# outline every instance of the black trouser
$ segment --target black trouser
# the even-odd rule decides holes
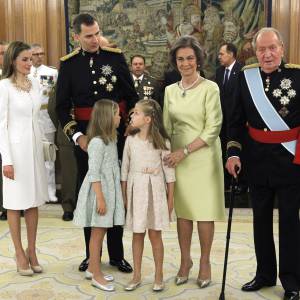
[[[122,260],[124,257],[124,252],[122,240],[123,234],[123,226],[116,226],[107,229],[107,242],[108,252],[110,260]],[[80,187],[88,170],[88,156],[86,152],[82,151],[79,146],[75,146],[75,155],[77,163],[78,170],[77,193],[78,194]],[[89,244],[91,232],[91,227],[84,227],[84,231],[86,250],[86,258],[89,258]]]
[[[300,223],[299,219],[300,197],[300,187],[299,184],[283,186],[268,186],[250,185],[250,196],[252,201],[254,220],[254,239],[257,262],[257,268],[256,275],[258,279],[262,279],[266,283],[275,284],[277,276],[276,257],[273,235],[273,209],[275,194],[278,199],[279,221],[279,275],[283,288],[288,291],[298,291],[300,288]]]

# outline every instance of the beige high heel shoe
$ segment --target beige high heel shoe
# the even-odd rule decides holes
[[[201,287],[201,289],[205,288],[210,285],[211,281],[211,278],[203,279],[202,279],[198,277],[197,279],[197,283],[200,289]],[[211,269],[211,266],[209,262],[209,266]]]
[[[43,269],[41,265],[35,265],[35,266],[31,264],[30,258],[28,253],[28,249],[26,249],[26,256],[28,257],[29,263],[31,268],[34,273],[42,273],[43,271]]]
[[[187,282],[189,277],[189,273],[188,274],[187,276],[181,276],[177,275],[175,278],[175,284],[177,285],[181,285]],[[190,273],[190,271],[193,265],[193,261],[191,259],[189,270]]]
[[[32,276],[34,273],[32,269],[31,268],[25,269],[23,269],[19,268],[17,261],[16,256],[14,256],[14,259],[16,263],[17,269],[17,273],[22,276]]]

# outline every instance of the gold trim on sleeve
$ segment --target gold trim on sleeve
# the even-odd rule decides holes
[[[242,145],[239,143],[235,141],[229,141],[227,144],[227,150],[232,147],[235,147],[241,150],[242,150]]]
[[[73,135],[75,131],[76,130],[72,127],[75,127],[77,124],[77,122],[73,120],[69,122],[64,126],[63,131],[68,137]]]

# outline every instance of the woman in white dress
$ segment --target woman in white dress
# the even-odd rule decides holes
[[[3,78],[0,82],[0,150],[2,157],[3,179],[3,206],[7,209],[8,221],[10,232],[15,248],[15,257],[18,271],[20,275],[31,275],[34,273],[41,273],[42,269],[38,262],[36,254],[36,238],[38,219],[38,206],[44,204],[48,199],[46,174],[43,154],[42,137],[38,123],[38,118],[41,102],[39,96],[39,89],[38,82],[32,81],[26,76],[30,73],[32,63],[30,47],[22,42],[15,41],[10,44],[4,56],[3,73]],[[24,251],[21,239],[20,210],[24,210],[25,221],[27,230],[28,249]]]

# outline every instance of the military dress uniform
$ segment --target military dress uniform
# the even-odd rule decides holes
[[[58,121],[57,113],[55,108],[56,106],[56,85],[52,90],[49,97],[48,108],[48,112],[51,119],[57,130],[56,137],[56,144],[58,147],[58,157],[60,165],[61,181],[61,202],[64,213],[62,217],[64,221],[71,221],[73,218],[73,212],[76,207],[76,202],[77,194],[76,196],[77,173],[77,167],[73,149],[74,144],[68,138],[63,132],[61,126]]]
[[[278,69],[268,75],[259,69],[257,64],[245,67],[240,74],[235,98],[229,120],[229,128],[228,157],[239,156],[242,150],[244,154],[241,166],[246,172],[248,178],[250,195],[252,203],[254,220],[254,239],[257,262],[256,281],[264,286],[276,284],[277,273],[275,249],[273,235],[273,212],[274,196],[277,195],[279,214],[279,277],[285,291],[299,291],[300,285],[300,228],[299,215],[300,193],[300,89],[300,66],[282,63]],[[246,73],[250,71],[258,73],[253,77],[252,82],[261,84],[262,98],[253,97],[256,92],[251,89],[251,85]],[[276,127],[283,120],[287,126],[287,130],[272,129],[272,120],[263,113],[268,110],[276,121]],[[294,143],[294,155],[289,150],[289,146],[286,142]],[[246,138],[242,145],[241,141],[245,134]],[[267,101],[261,102],[265,94]]]
[[[95,53],[91,53],[78,49],[62,58],[57,84],[57,91],[56,96],[58,117],[64,132],[70,139],[80,132],[85,134],[90,116],[91,110],[95,102],[103,98],[114,100],[119,103],[121,113],[133,107],[138,99],[126,61],[120,49],[104,47]],[[107,242],[110,262],[123,260],[124,253],[122,244],[123,228],[119,226],[116,226],[107,230]],[[78,191],[88,170],[88,155],[79,146],[75,146],[75,154],[78,170]],[[90,228],[85,228],[86,257],[89,258],[89,250]],[[118,150],[120,155],[122,153],[123,135],[119,130]],[[70,115],[70,110],[73,106],[75,118]],[[118,129],[124,129],[124,124],[122,121]]]
[[[58,74],[57,69],[43,65],[38,66],[40,67],[31,67],[30,77],[32,77],[38,80],[40,87],[40,92],[42,104],[39,119],[41,129],[46,140],[50,142],[54,143],[56,129],[54,125],[49,116],[47,108],[48,108],[49,94],[51,90],[56,82]],[[45,164],[47,173],[48,185],[48,190],[49,198],[50,202],[57,202],[56,192],[55,173],[55,162],[46,161]]]
[[[151,76],[144,73],[144,74],[139,77],[137,77],[132,74],[132,75],[134,82],[134,86],[140,100],[141,99],[148,99],[152,98],[158,102],[160,102],[160,95],[158,82],[152,77]]]

